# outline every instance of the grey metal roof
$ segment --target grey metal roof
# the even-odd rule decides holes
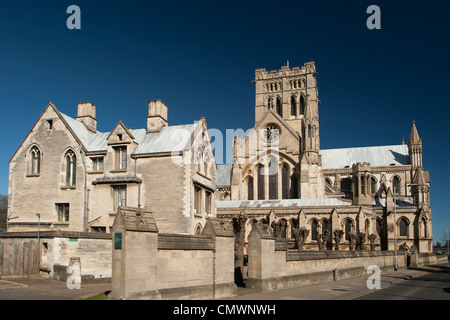
[[[397,206],[401,207],[410,206],[414,206],[414,202],[412,197],[398,197],[395,202]],[[372,204],[377,207],[385,207],[386,205],[386,198],[375,197],[373,200]]]
[[[272,200],[242,200],[220,201],[216,201],[216,207],[219,208],[272,208],[295,207],[304,207],[327,206],[347,206],[351,204],[341,201],[335,198],[319,198],[317,199],[294,199]]]
[[[231,171],[232,165],[226,164],[224,165],[218,165],[217,168],[217,187],[226,187],[231,185]]]
[[[169,152],[182,151],[187,144],[194,129],[197,124],[190,124],[186,125],[168,126],[162,129],[159,132],[147,133],[146,129],[133,129],[129,132],[134,136],[134,140],[138,145],[132,154],[147,154]],[[98,132],[94,133],[87,129],[84,124],[62,113],[61,114],[64,119],[71,128],[75,134],[81,141],[88,151],[107,151],[107,139],[110,133],[111,132]]]
[[[161,129],[161,131],[152,133],[146,133],[141,144],[134,150],[133,154],[149,154],[154,153],[167,152],[182,151],[188,143],[196,124],[190,124],[186,125],[168,126]]]
[[[344,168],[349,165],[350,169],[354,163],[361,162],[367,162],[374,166],[388,166],[393,164],[398,165],[406,165],[410,164],[407,145],[393,145],[389,146],[366,147],[354,148],[330,149],[320,150],[322,157],[322,169],[340,168]]]

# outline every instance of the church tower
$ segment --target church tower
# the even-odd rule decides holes
[[[267,109],[271,109],[283,119],[302,138],[301,151],[305,150],[318,152],[319,148],[318,104],[318,92],[316,78],[316,68],[314,62],[307,62],[301,67],[294,67],[291,69],[287,66],[282,66],[280,70],[275,70],[268,72],[264,69],[255,69],[255,125],[263,117]],[[309,132],[312,139],[303,139]]]
[[[266,71],[266,69],[255,69],[255,126],[271,111],[285,123],[298,139],[298,144],[295,148],[294,154],[297,159],[299,193],[295,192],[295,198],[321,198],[325,196],[325,188],[320,154],[319,107],[318,89],[316,77],[316,67],[314,62],[307,62],[301,67],[294,67],[282,66],[280,70]],[[280,146],[286,145],[281,140]],[[287,149],[293,150],[288,145]]]

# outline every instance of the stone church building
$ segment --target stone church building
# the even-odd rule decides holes
[[[216,165],[205,118],[192,124],[168,126],[168,106],[160,100],[149,101],[146,129],[130,129],[121,121],[109,132],[97,131],[96,106],[89,102],[78,103],[78,115],[74,118],[60,112],[52,102],[47,106],[10,160],[8,211],[9,218],[8,231],[27,231],[50,230],[109,233],[119,206],[136,207],[151,210],[161,233],[200,234],[208,217],[218,217],[230,220],[245,215],[245,231],[248,236],[254,222],[266,223],[278,230],[281,238],[292,238],[295,229],[306,228],[309,232],[305,247],[316,250],[322,235],[339,230],[343,232],[341,247],[347,250],[355,233],[373,237],[378,249],[394,249],[394,238],[398,245],[417,246],[421,252],[432,252],[432,222],[429,173],[422,166],[422,141],[413,122],[409,143],[401,145],[322,150],[320,146],[319,99],[315,62],[309,62],[300,67],[282,67],[277,71],[255,70],[255,126],[248,135],[234,139],[232,165]]]
[[[432,252],[432,218],[429,195],[430,189],[429,173],[422,166],[422,143],[414,122],[408,144],[368,147],[321,150],[320,145],[319,114],[319,100],[315,62],[309,62],[300,68],[283,66],[280,70],[268,72],[264,69],[256,69],[255,74],[255,125],[248,135],[233,140],[233,157],[231,165],[218,165],[217,182],[217,216],[227,219],[244,215],[246,220],[245,228],[247,237],[254,222],[265,223],[280,230],[278,237],[293,238],[295,228],[303,227],[309,231],[305,244],[306,248],[317,249],[322,235],[328,230],[328,246],[333,242],[333,232],[339,229],[343,231],[341,248],[348,251],[352,235],[362,234],[367,244],[372,236],[377,249],[394,250],[394,237],[397,241],[397,246],[405,244],[409,247],[416,245],[421,252]]]

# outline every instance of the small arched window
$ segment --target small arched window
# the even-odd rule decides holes
[[[426,221],[424,217],[422,217],[422,219],[420,221],[420,236],[424,238],[428,237],[427,236],[427,225]]]
[[[297,108],[296,99],[294,95],[292,95],[291,98],[291,116],[296,116],[297,110]]]
[[[392,181],[393,188],[391,189],[393,189],[393,193],[398,194],[400,193],[400,179],[396,176],[395,175]]]
[[[298,222],[294,219],[291,219],[290,224],[290,237],[293,238],[294,238],[294,230],[298,228],[297,223]]]
[[[40,174],[41,158],[41,154],[39,149],[37,146],[33,146],[30,151],[31,160],[31,164],[30,173],[33,174]]]
[[[303,95],[301,95],[300,98],[300,115],[304,115],[305,113],[305,101]]]
[[[276,158],[271,156],[270,160],[268,170],[269,168],[268,177],[269,195],[269,199],[278,199],[278,162]]]
[[[258,182],[257,180],[258,186],[258,200],[263,200],[265,199],[264,190],[265,189],[264,184],[265,175],[264,174],[264,166],[262,165],[261,164],[258,168],[258,177],[257,175]]]
[[[271,109],[273,108],[273,99],[270,95],[268,98],[268,108]]]
[[[366,178],[365,176],[361,176],[361,193],[362,195],[366,193],[365,191],[366,187]]]
[[[318,224],[317,220],[313,220],[311,223],[311,240],[317,240],[317,237],[318,233],[317,235]]]
[[[194,234],[195,235],[201,235],[202,229],[202,225],[200,224],[198,224],[195,229]]]
[[[406,218],[401,218],[399,224],[399,235],[407,237],[409,234],[409,224]]]
[[[66,186],[75,186],[76,184],[76,158],[75,153],[71,150],[69,150],[66,154],[65,158],[66,172]]]
[[[282,117],[283,117],[282,105],[281,98],[279,97],[277,97],[276,102],[276,110],[278,114]]]
[[[366,235],[369,235],[370,233],[370,223],[369,219],[366,219],[365,224],[365,231]]]
[[[253,197],[254,190],[253,189],[253,178],[250,176],[249,175],[247,182],[247,200],[251,200],[255,199]]]
[[[288,199],[289,197],[289,170],[286,164],[282,166],[282,199]]]
[[[376,187],[376,181],[374,177],[371,177],[371,193],[374,194],[377,192]]]
[[[324,219],[322,223],[322,234],[324,234],[327,229],[328,231],[329,225],[329,223],[327,219]]]
[[[347,219],[345,223],[345,240],[349,241],[350,239],[350,234],[352,231],[353,224],[351,220],[349,219]]]

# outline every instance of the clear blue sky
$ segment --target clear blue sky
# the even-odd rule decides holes
[[[120,119],[130,128],[146,127],[147,100],[162,99],[169,105],[169,124],[186,124],[205,117],[210,128],[224,129],[252,128],[254,120],[254,86],[252,82],[255,68],[278,69],[289,60],[291,68],[313,59],[317,64],[320,105],[321,148],[333,148],[400,144],[403,137],[408,142],[413,119],[423,141],[424,167],[430,170],[434,236],[435,240],[442,238],[443,229],[450,229],[450,217],[446,203],[450,173],[446,168],[449,160],[448,100],[450,65],[449,25],[450,3],[442,0],[418,1],[192,1],[16,1],[2,0],[0,4],[0,96],[2,137],[0,159],[0,194],[8,194],[8,161],[48,103],[52,100],[60,111],[75,118],[77,101],[91,101],[97,105],[98,131],[110,131]],[[381,7],[381,30],[368,30],[366,9],[371,3]],[[66,8],[73,3],[81,8],[81,30],[68,30]]]

